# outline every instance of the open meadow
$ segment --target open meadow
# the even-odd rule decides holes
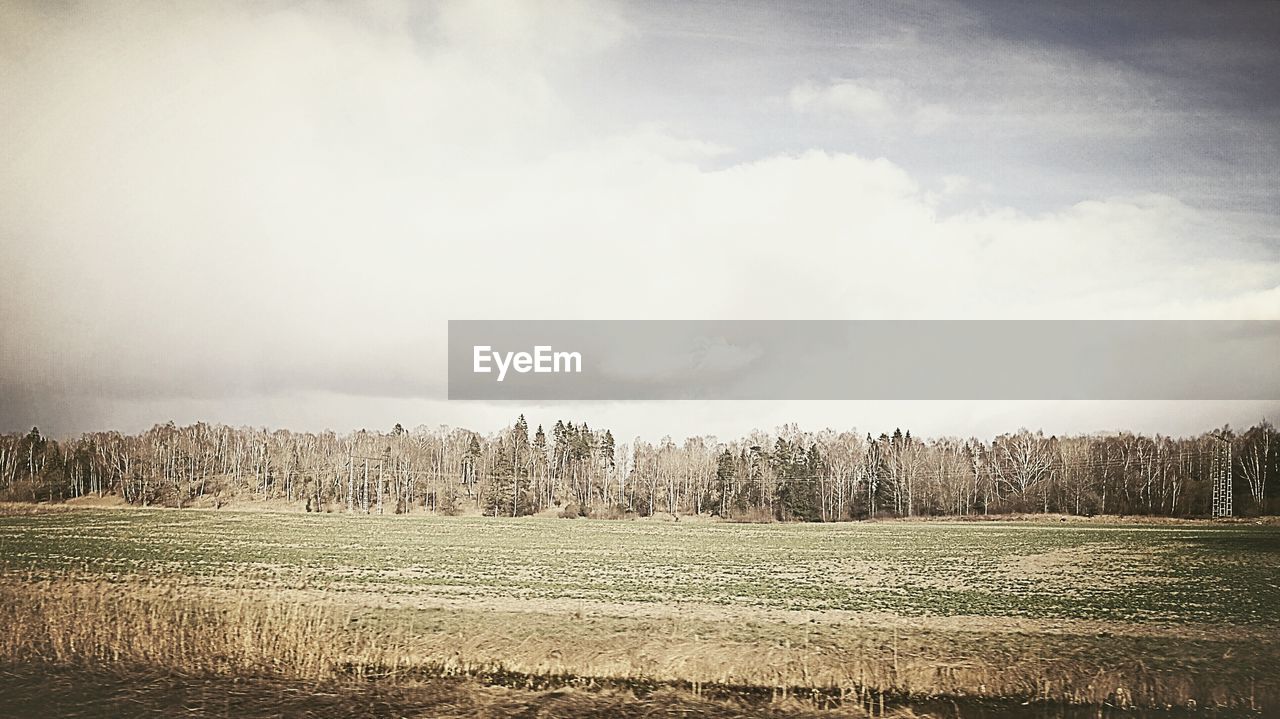
[[[400,692],[449,679],[449,698],[389,705],[388,713],[515,715],[538,707],[547,716],[591,713],[553,702],[586,701],[598,713],[655,716],[696,701],[703,714],[939,712],[948,716],[1061,716],[1093,716],[1109,707],[1260,710],[1280,708],[1280,527],[1239,523],[921,522],[799,524],[462,518],[80,508],[11,512],[0,516],[0,662],[5,668],[0,690],[13,707],[60,701],[29,676],[35,666],[52,676],[96,677],[114,695],[169,678],[297,683],[331,689],[307,696]],[[189,688],[180,701],[191,711],[207,705],[191,699]]]

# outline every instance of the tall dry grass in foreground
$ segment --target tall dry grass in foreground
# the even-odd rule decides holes
[[[454,610],[419,623],[415,612],[384,613],[331,601],[251,589],[218,591],[151,580],[108,581],[0,578],[0,665],[92,668],[143,667],[183,676],[272,677],[319,682],[355,677],[378,677],[387,682],[443,676],[465,676],[512,686],[602,685],[649,690],[666,684],[688,688],[695,696],[735,688],[777,699],[798,697],[872,708],[884,696],[1017,697],[1080,704],[1135,706],[1219,706],[1245,709],[1277,705],[1274,680],[1257,681],[1248,665],[1240,676],[1159,670],[1124,654],[1130,650],[1115,638],[1082,645],[1072,639],[1010,637],[1008,641],[1028,643],[983,656],[973,647],[946,646],[958,637],[899,635],[897,629],[841,630],[833,641],[810,642],[759,630],[752,634],[699,634],[705,630],[676,621],[635,623],[619,617],[592,624],[576,616],[512,613],[498,617]]]
[[[180,673],[240,676],[277,676],[313,680],[329,679],[340,673],[361,673],[373,667],[394,671],[406,650],[387,632],[343,631],[344,617],[331,606],[296,602],[274,602],[246,593],[239,601],[202,597],[175,584],[47,581],[28,583],[7,583],[0,587],[0,623],[7,628],[0,636],[0,658],[9,663],[96,665],[132,664],[165,667]]]

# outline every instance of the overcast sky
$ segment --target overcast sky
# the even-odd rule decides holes
[[[1280,318],[1280,3],[1076,2],[1030,7],[1025,3],[626,3],[0,2],[0,432],[39,426],[50,434],[200,420],[302,429],[458,425],[491,432],[524,408],[536,424],[564,416],[615,428],[620,437],[705,434],[727,437],[785,422],[874,431],[909,425],[922,434],[987,434],[1024,425],[1056,432],[1125,428],[1181,433],[1278,414],[1279,403],[660,403],[525,407],[445,402],[445,321],[487,318]]]

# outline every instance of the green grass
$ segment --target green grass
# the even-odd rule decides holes
[[[1280,626],[1280,527],[1243,525],[1152,525],[1012,523],[725,524],[535,519],[453,518],[83,509],[0,517],[0,568],[50,578],[71,572],[114,577],[176,577],[202,582],[320,583],[326,590],[437,597],[693,604],[763,609],[885,611],[908,616],[982,615],[1056,619],[1094,619],[1142,623]]]

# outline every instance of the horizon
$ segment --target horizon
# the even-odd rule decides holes
[[[1083,428],[1070,427],[1055,429],[1023,423],[996,426],[997,419],[986,419],[985,430],[972,432],[932,431],[908,421],[880,425],[858,422],[839,424],[832,422],[812,424],[787,419],[767,426],[756,425],[730,432],[639,434],[623,431],[613,424],[571,413],[518,410],[503,423],[482,425],[423,421],[392,421],[384,425],[364,424],[345,428],[317,425],[300,427],[281,424],[259,424],[194,418],[182,420],[171,418],[123,427],[99,427],[66,432],[54,432],[34,424],[23,429],[8,431],[2,434],[19,435],[37,428],[44,437],[66,440],[101,432],[119,432],[126,435],[136,435],[169,423],[182,427],[203,423],[231,428],[318,434],[331,432],[341,436],[367,431],[388,434],[397,425],[410,432],[425,429],[430,433],[442,428],[472,432],[485,437],[491,437],[510,429],[522,415],[532,430],[539,427],[549,431],[556,421],[571,421],[577,424],[585,423],[595,430],[610,430],[618,443],[632,445],[638,440],[655,444],[668,436],[679,445],[693,438],[711,439],[724,445],[758,433],[774,436],[794,426],[801,433],[817,434],[825,431],[848,432],[873,436],[900,430],[923,440],[972,439],[988,442],[999,436],[1024,430],[1050,437],[1091,437],[1114,436],[1127,433],[1184,439],[1198,437],[1225,427],[1240,430],[1270,421],[1274,415],[1262,414],[1251,418],[1246,417],[1253,405],[1270,406],[1268,402],[1239,401],[1235,404],[1250,405],[1250,409],[1239,409],[1231,416],[1242,418],[1238,421],[1210,422],[1197,428],[1187,421],[1179,431],[1164,431],[1138,422],[1131,426]],[[1220,402],[1201,402],[1217,406]],[[1158,405],[1166,405],[1170,402],[1153,402]],[[1149,410],[1162,416],[1163,411]],[[954,404],[975,404],[958,401]]]
[[[1088,4],[1042,8],[989,2],[869,4],[740,4],[734,13],[655,1],[505,7],[485,2],[172,6],[154,3],[50,5],[20,0],[0,5],[0,130],[10,141],[0,148],[0,243],[9,270],[0,291],[0,431],[42,426],[56,433],[204,418],[234,424],[304,427],[382,426],[423,417],[453,425],[498,426],[503,406],[446,401],[445,322],[464,318],[958,319],[1280,319],[1280,151],[1279,14],[1274,5]],[[640,435],[734,433],[779,423],[921,426],[933,434],[984,433],[1012,423],[1061,432],[1128,426],[1171,434],[1280,414],[1274,401],[1250,404],[842,404],[557,405],[552,411]]]

